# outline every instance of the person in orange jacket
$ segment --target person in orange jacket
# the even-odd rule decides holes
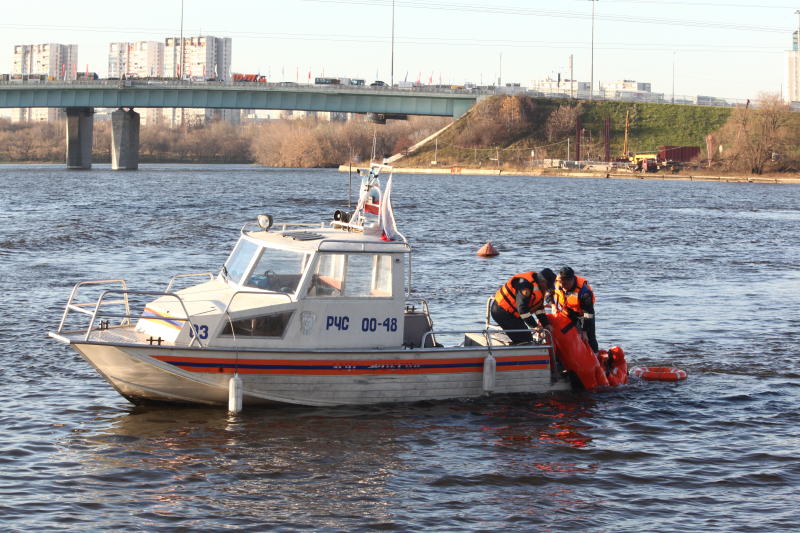
[[[490,309],[491,316],[504,330],[514,344],[532,342],[532,334],[527,331],[507,331],[511,330],[526,330],[540,326],[548,329],[549,323],[544,310],[545,297],[553,291],[556,277],[552,270],[546,268],[538,272],[527,272],[518,274],[510,278],[496,293]]]
[[[578,329],[584,339],[596,354],[598,351],[598,343],[596,337],[595,318],[594,313],[595,295],[587,280],[580,276],[575,275],[574,270],[568,266],[564,266],[559,272],[555,282],[554,301],[556,308],[556,312],[567,316]]]

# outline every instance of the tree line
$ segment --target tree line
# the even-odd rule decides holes
[[[435,117],[410,117],[405,121],[393,120],[383,124],[376,124],[356,119],[345,122],[328,122],[311,118],[295,120],[275,120],[254,124],[234,124],[224,121],[215,121],[202,126],[173,129],[157,125],[143,125],[140,129],[139,155],[142,162],[254,163],[274,167],[333,167],[351,161],[368,161],[374,153],[376,157],[400,152],[446,125],[451,119]],[[0,162],[63,162],[65,158],[65,122],[14,123],[0,118]],[[106,162],[111,160],[111,125],[109,121],[95,121],[93,127],[93,162]]]
[[[638,137],[639,145],[629,148],[629,152],[653,152],[659,145],[690,144],[700,146],[702,155],[694,164],[714,172],[757,174],[768,172],[795,172],[800,170],[800,113],[795,112],[776,95],[764,94],[751,104],[730,109],[713,110],[671,105],[598,102],[586,103],[571,101],[560,103],[532,98],[524,95],[496,96],[482,100],[440,138],[437,147],[438,157],[433,157],[433,147],[428,146],[402,163],[408,166],[425,166],[428,161],[438,159],[438,165],[471,168],[484,167],[525,170],[541,159],[575,159],[600,161],[604,159],[604,138],[601,126],[605,118],[613,118],[616,126],[611,143],[612,159],[623,159],[622,126],[627,118],[634,138]],[[579,128],[581,132],[580,157],[576,153],[576,140]],[[683,130],[690,130],[694,135],[686,135]]]
[[[570,159],[574,154],[574,141],[579,120],[589,134],[581,139],[581,159],[601,159],[603,140],[600,130],[593,133],[590,124],[599,122],[604,114],[630,111],[630,121],[662,144],[677,144],[668,137],[676,135],[691,112],[686,106],[653,106],[647,114],[635,104],[617,110],[608,103],[547,102],[522,95],[486,97],[455,123],[436,143],[429,143],[399,164],[426,167],[437,158],[440,165],[469,167],[494,166],[510,169],[527,169],[534,159]],[[314,119],[266,121],[262,123],[238,125],[223,121],[212,122],[202,126],[172,129],[156,125],[143,125],[140,130],[140,161],[145,162],[253,163],[274,167],[334,167],[349,161],[362,162],[403,151],[448,124],[451,119],[434,117],[410,117],[405,121],[393,121],[380,125],[356,119],[345,122],[327,122]],[[763,95],[752,105],[741,106],[717,116],[713,127],[707,126],[697,138],[704,137],[700,164],[715,171],[740,173],[791,172],[800,170],[800,114],[793,111],[775,95]],[[65,158],[65,123],[14,123],[0,119],[0,162],[63,162]],[[110,121],[95,121],[93,140],[93,161],[110,161]],[[621,153],[620,147],[615,147],[614,153]]]

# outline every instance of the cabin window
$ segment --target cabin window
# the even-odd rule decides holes
[[[268,315],[243,319],[239,320],[229,321],[222,331],[222,335],[244,337],[283,337],[284,333],[294,311],[287,311]]]
[[[232,281],[239,284],[258,248],[257,245],[245,239],[240,239],[225,264],[225,275]]]
[[[292,293],[296,291],[303,272],[310,256],[306,254],[288,250],[264,248],[245,285],[250,287],[279,292]]]
[[[307,293],[308,296],[317,297],[332,297],[342,296],[346,258],[345,254],[339,254],[321,253],[319,257],[316,268],[312,276],[312,280]]]
[[[374,254],[364,253],[342,254],[322,253],[319,257],[307,295],[313,297],[392,297],[392,256],[387,254]]]

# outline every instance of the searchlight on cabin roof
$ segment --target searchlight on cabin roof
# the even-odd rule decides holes
[[[273,219],[272,215],[266,214],[259,214],[257,217],[257,222],[260,227],[267,231],[272,227],[273,223]]]

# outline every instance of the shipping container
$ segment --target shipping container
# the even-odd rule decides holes
[[[658,152],[658,160],[661,162],[666,162],[670,161],[677,162],[688,162],[700,158],[700,147],[694,146],[660,146]]]

